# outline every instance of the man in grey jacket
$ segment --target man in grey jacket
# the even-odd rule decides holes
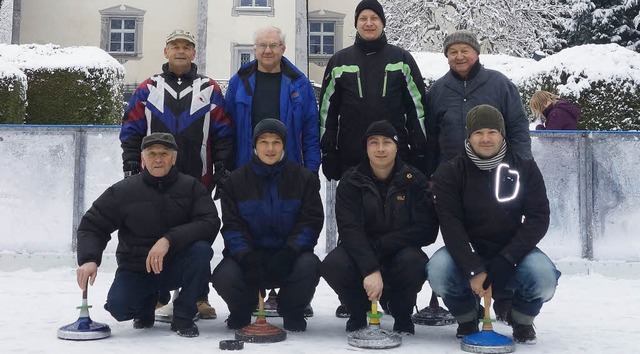
[[[532,159],[529,130],[529,122],[517,87],[504,75],[497,71],[484,68],[479,62],[480,45],[474,33],[462,30],[449,34],[442,45],[451,70],[433,84],[426,95],[425,114],[425,128],[427,136],[427,177],[429,178],[440,164],[454,157],[464,151],[465,129],[466,115],[472,107],[482,104],[488,104],[498,109],[504,117],[507,139],[512,150],[525,159]]]

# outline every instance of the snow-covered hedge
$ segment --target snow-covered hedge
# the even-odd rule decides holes
[[[0,124],[22,124],[24,120],[26,104],[26,95],[27,79],[26,75],[16,68],[12,66],[0,62]]]
[[[122,87],[124,75],[124,67],[104,51],[96,47],[62,47],[50,44],[44,45],[28,44],[30,45],[0,45],[0,61],[16,67],[27,76],[27,104],[24,122],[30,124],[116,124],[120,121],[123,108],[122,97]]]
[[[540,89],[556,93],[562,97],[574,102],[583,109],[579,125],[580,129],[597,130],[640,130],[640,54],[615,44],[597,45],[591,44],[569,48],[539,61],[502,55],[480,54],[480,61],[485,67],[500,71],[512,80],[520,90],[524,105],[532,120],[533,116],[529,109],[529,100],[533,93]],[[429,86],[449,70],[447,60],[442,53],[413,53]]]

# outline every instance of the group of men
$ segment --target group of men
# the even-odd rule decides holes
[[[377,0],[362,0],[356,8],[354,19],[357,33],[354,45],[335,53],[326,67],[318,106],[310,81],[285,56],[285,36],[276,26],[256,30],[253,50],[257,59],[242,66],[231,79],[225,96],[215,81],[197,73],[195,40],[190,33],[177,29],[166,38],[164,71],[146,80],[137,89],[124,115],[121,133],[125,179],[108,188],[84,215],[78,229],[78,283],[81,289],[94,282],[110,234],[118,229],[117,270],[104,307],[119,321],[132,320],[134,328],[153,327],[156,304],[165,302],[168,291],[181,288],[175,301],[171,329],[188,338],[200,335],[194,318],[215,318],[215,311],[208,302],[209,282],[230,308],[226,327],[237,330],[249,324],[261,290],[279,288],[278,307],[286,331],[306,331],[305,311],[322,276],[335,291],[349,315],[345,330],[354,331],[366,327],[366,313],[373,301],[380,301],[394,319],[394,332],[415,334],[411,316],[418,293],[427,279],[458,322],[457,337],[478,332],[479,298],[491,290],[497,317],[511,324],[516,342],[535,343],[533,321],[544,303],[552,298],[560,275],[549,258],[536,247],[549,226],[549,205],[542,176],[532,157],[527,120],[517,89],[504,75],[479,65],[480,43],[469,31],[454,31],[443,43],[451,70],[427,90],[415,60],[407,51],[386,42],[384,10]],[[324,214],[320,193],[319,166],[328,180],[339,180],[335,208],[339,238],[338,246],[322,260],[313,252],[323,226]],[[224,239],[223,259],[211,273],[212,244],[220,230]],[[440,229],[445,245],[429,258],[421,248],[435,242]],[[221,199],[221,222],[211,195]]]

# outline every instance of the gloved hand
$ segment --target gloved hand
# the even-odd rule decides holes
[[[255,251],[250,251],[243,257],[241,261],[241,265],[243,269],[244,277],[245,281],[250,288],[254,290],[262,290],[263,286],[263,280],[261,266],[261,261],[260,254]]]
[[[322,162],[321,164],[323,173],[327,180],[334,180],[338,181],[341,177],[342,173],[341,164],[338,152],[336,151],[332,151],[330,152],[322,154]]]
[[[269,278],[270,282],[273,282],[277,284],[281,284],[282,282],[291,272],[293,264],[297,256],[297,252],[291,247],[287,245],[275,254],[273,256],[267,265],[267,274]]]
[[[322,135],[320,143],[321,150],[323,153],[327,153],[331,151],[333,151],[337,149],[337,131],[330,130],[326,130],[324,134]]]
[[[513,275],[515,271],[515,264],[513,264],[501,255],[498,255],[491,259],[488,265],[487,276],[483,284],[483,289],[487,289],[491,284],[494,289],[504,289],[504,288]]]
[[[127,161],[123,163],[123,166],[124,178],[128,178],[129,177],[140,173],[141,167],[140,163],[136,161]]]
[[[215,171],[212,177],[212,182],[216,187],[214,195],[214,200],[220,199],[220,192],[223,186],[229,178],[230,173],[225,167],[223,162],[214,162]]]

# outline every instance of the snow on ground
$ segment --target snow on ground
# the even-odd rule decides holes
[[[114,271],[99,271],[95,285],[89,288],[89,303],[94,306],[90,311],[92,320],[109,324],[112,329],[112,336],[105,340],[81,342],[58,340],[55,333],[59,327],[74,322],[79,314],[75,307],[81,303],[81,294],[75,281],[75,268],[63,267],[39,272],[28,269],[10,272],[0,270],[0,299],[1,309],[0,341],[3,353],[143,353],[160,352],[179,353],[219,351],[218,342],[224,339],[233,339],[234,333],[226,328],[224,321],[229,314],[226,306],[213,289],[210,295],[211,302],[218,312],[218,319],[197,321],[201,333],[199,338],[182,338],[170,331],[169,324],[157,323],[154,328],[146,330],[134,330],[130,321],[118,323],[102,308]],[[588,275],[562,275],[554,300],[545,305],[535,323],[539,342],[531,346],[517,345],[516,353],[634,353],[640,336],[639,320],[640,284],[638,280],[620,279],[592,274]],[[288,333],[287,341],[270,344],[246,344],[243,352],[267,354],[274,353],[330,353],[376,352],[348,346],[344,329],[345,320],[336,318],[333,313],[339,301],[334,293],[322,279],[312,303],[316,314],[308,320],[308,330],[303,333]],[[416,336],[404,336],[402,345],[393,351],[399,353],[461,353],[459,342],[455,338],[456,324],[442,327],[416,326]],[[430,290],[427,283],[419,295],[418,304],[420,308],[428,305]],[[511,329],[502,323],[495,323],[494,331],[510,336]],[[391,330],[393,322],[391,316],[383,316],[382,328]],[[282,319],[276,317],[268,322],[282,327]],[[220,261],[216,254],[214,265]]]

